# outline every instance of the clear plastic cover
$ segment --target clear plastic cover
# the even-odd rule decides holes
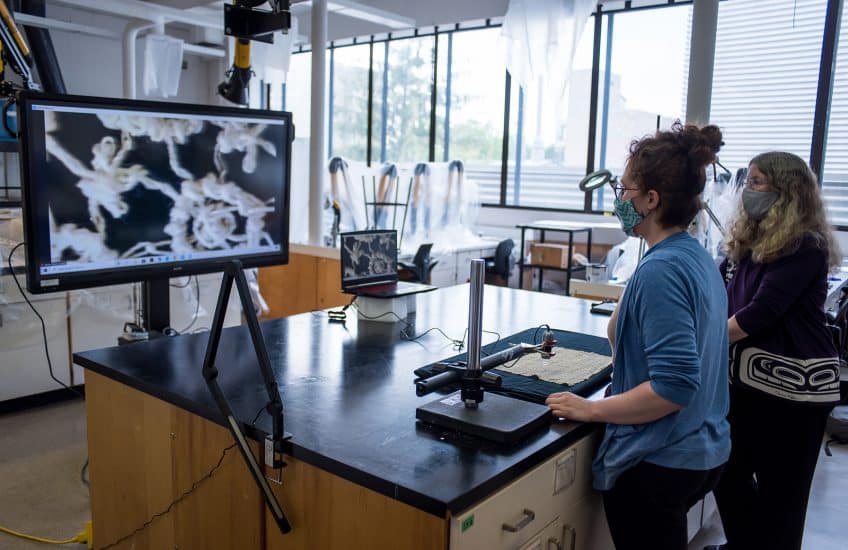
[[[334,157],[328,161],[328,173],[324,204],[324,245],[337,246],[337,235],[341,232],[371,229],[394,229],[398,231],[401,253],[413,253],[421,243],[434,243],[433,252],[449,252],[466,245],[479,243],[480,239],[474,232],[480,208],[479,188],[476,182],[468,178],[462,161],[457,160],[445,163],[390,164],[369,167],[364,163],[349,161],[340,157]]]
[[[178,92],[180,77],[182,71],[183,51],[183,40],[162,34],[148,34],[144,39],[143,76],[143,88],[145,95],[166,98],[176,96]]]

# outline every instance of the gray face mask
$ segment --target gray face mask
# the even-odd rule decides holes
[[[769,191],[755,191],[745,188],[742,193],[742,204],[745,211],[750,219],[757,221],[764,219],[773,205],[777,200],[779,195],[777,192]]]

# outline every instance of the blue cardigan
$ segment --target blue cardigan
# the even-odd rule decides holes
[[[728,370],[727,300],[723,281],[713,260],[698,242],[683,231],[667,238],[647,251],[622,295],[616,330],[615,356],[611,395],[623,393],[647,381],[659,396],[684,408],[654,421],[642,424],[608,424],[593,464],[594,486],[601,491],[611,489],[620,474],[643,461],[669,468],[707,470],[720,466],[729,458],[730,434],[726,415],[729,407]]]

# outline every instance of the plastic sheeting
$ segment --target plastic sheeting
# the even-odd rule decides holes
[[[414,253],[421,243],[434,243],[433,253],[449,252],[467,245],[477,244],[481,239],[473,232],[480,210],[479,187],[475,181],[468,179],[462,162],[405,164],[401,165],[386,164],[369,168],[366,164],[335,157],[328,162],[328,176],[326,180],[323,223],[324,245],[338,246],[334,236],[341,232],[371,229],[398,229],[401,253]],[[335,223],[335,210],[338,209],[338,224]]]
[[[566,2],[559,0],[510,0],[501,31],[501,43],[506,57],[507,71],[527,91],[541,88],[551,95],[552,99],[559,99],[563,97],[570,77],[574,55],[588,19],[597,4],[597,0],[574,0]]]
[[[297,18],[291,17],[291,27],[287,33],[273,33],[274,42],[269,44],[258,41],[251,42],[251,66],[262,74],[271,69],[280,73],[273,73],[279,76],[284,83],[289,67],[294,39],[298,36],[298,25]],[[269,78],[265,75],[264,81],[273,81],[273,78]]]
[[[737,181],[735,175],[728,173],[723,174],[719,168],[714,166],[707,166],[706,172],[707,178],[704,191],[702,195],[702,201],[710,208],[722,227],[717,226],[710,218],[705,210],[700,211],[690,229],[690,234],[697,239],[716,260],[724,255],[725,232],[729,230],[739,211],[742,183]]]
[[[143,76],[143,89],[145,95],[166,98],[176,96],[178,92],[180,77],[182,71],[183,51],[183,40],[160,34],[148,34],[144,39]]]

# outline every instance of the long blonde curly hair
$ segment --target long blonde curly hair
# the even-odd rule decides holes
[[[841,263],[841,252],[826,217],[816,176],[800,157],[786,152],[766,152],[754,157],[748,165],[754,165],[767,177],[767,181],[778,194],[778,198],[765,217],[761,221],[752,220],[741,206],[737,218],[730,231],[726,245],[727,257],[737,262],[750,255],[755,262],[768,263],[796,252],[805,236],[810,235],[818,247],[827,251],[829,266],[834,267]]]

